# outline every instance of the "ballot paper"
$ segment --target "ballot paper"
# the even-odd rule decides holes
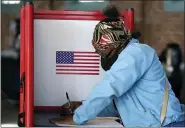
[[[112,127],[121,128],[124,126],[122,125],[116,121],[115,122],[116,118],[114,117],[96,117],[95,119],[91,120],[90,120],[86,123],[82,125],[67,124],[67,123],[58,122],[54,123],[58,126],[65,127],[87,127],[85,128],[92,127],[90,128],[95,127],[105,127],[103,128],[107,127],[114,128]]]

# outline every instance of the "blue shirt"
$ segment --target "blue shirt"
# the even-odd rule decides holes
[[[118,114],[114,109],[112,105],[113,98],[115,101],[115,103],[122,120],[125,127],[134,127],[138,126],[145,127],[160,127],[160,113],[162,106],[165,87],[165,82],[166,76],[162,66],[154,49],[145,44],[136,43],[138,42],[138,40],[132,39],[125,49],[121,52],[117,60],[113,65],[110,70],[106,71],[102,80],[98,83],[97,83],[88,97],[79,108],[76,109],[73,119],[76,124],[84,124],[85,122],[98,116],[117,116]],[[166,117],[164,121],[163,126],[164,126],[172,122],[180,121],[184,121],[184,111],[182,106],[179,102],[171,88],[171,86],[169,83],[169,95],[167,111]]]

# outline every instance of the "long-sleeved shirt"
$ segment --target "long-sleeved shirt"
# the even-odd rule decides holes
[[[125,127],[134,127],[138,126],[145,127],[160,127],[160,114],[164,98],[164,93],[166,82],[166,76],[162,66],[154,49],[145,44],[141,44],[138,40],[132,39],[125,49],[120,53],[118,58],[112,66],[110,70],[106,71],[102,80],[97,83],[88,97],[79,108],[76,109],[73,118],[74,122],[79,125],[83,124],[87,121],[96,117],[102,113],[104,115],[117,115],[118,113],[115,113],[110,106],[111,106],[113,99],[114,99],[116,106],[122,121]],[[162,127],[172,122],[184,121],[184,109],[177,98],[175,96],[174,92],[172,91],[170,83],[168,83],[169,89],[169,96],[166,117],[162,125]]]

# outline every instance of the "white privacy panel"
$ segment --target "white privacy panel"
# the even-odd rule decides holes
[[[93,87],[103,76],[103,71],[100,66],[98,58],[96,54],[90,53],[95,51],[91,43],[93,35],[94,28],[98,21],[93,21],[71,20],[39,20],[35,19],[34,22],[34,106],[60,106],[67,102],[65,92],[68,92],[70,99],[77,101],[85,100],[91,91]],[[88,75],[92,73],[94,75]],[[72,73],[74,74],[67,74]]]

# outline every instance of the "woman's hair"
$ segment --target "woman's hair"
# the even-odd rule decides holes
[[[111,5],[106,5],[108,6],[104,8],[103,11],[103,15],[108,18],[117,18],[121,15],[120,14],[118,10],[115,6]]]

